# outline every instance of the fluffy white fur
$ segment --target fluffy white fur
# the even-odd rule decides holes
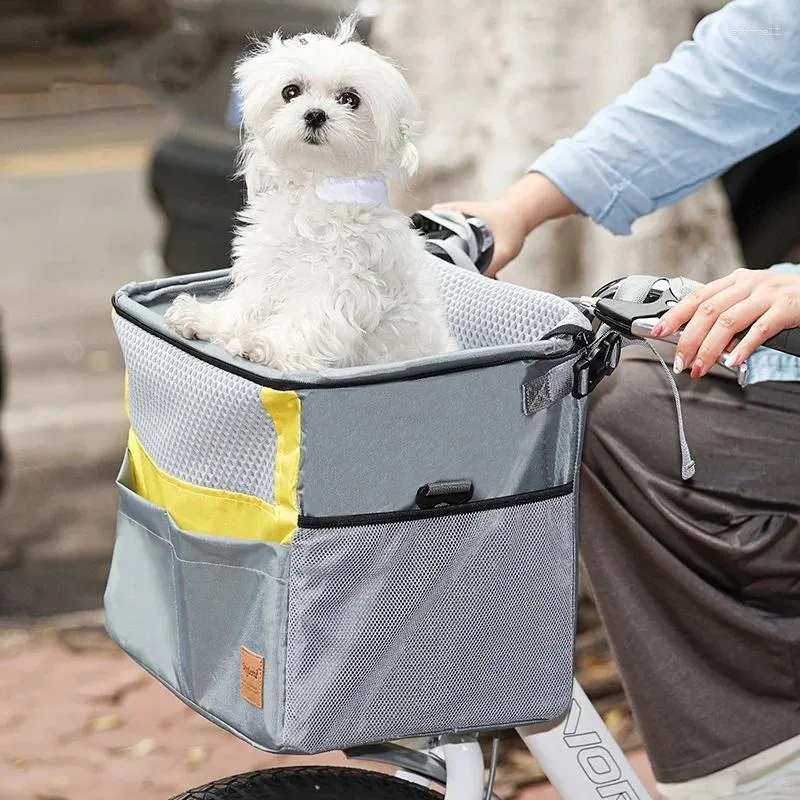
[[[236,77],[243,104],[242,168],[249,196],[235,239],[231,290],[217,300],[204,303],[187,294],[179,296],[167,312],[166,321],[181,334],[217,343],[232,353],[283,371],[306,370],[391,362],[450,351],[457,347],[449,334],[420,238],[410,229],[408,219],[388,206],[369,202],[332,202],[321,199],[316,187],[347,180],[408,175],[416,169],[417,157],[408,133],[417,112],[415,99],[401,72],[368,47],[352,40],[352,22],[347,22],[333,38],[312,34],[285,40],[276,35],[237,67]],[[308,112],[322,113],[327,120],[315,127],[308,122]]]

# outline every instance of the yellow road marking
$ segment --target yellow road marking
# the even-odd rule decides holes
[[[150,143],[137,143],[103,147],[80,148],[62,151],[51,151],[4,154],[0,154],[0,178],[51,177],[99,172],[129,170],[143,168],[148,162],[154,146]]]

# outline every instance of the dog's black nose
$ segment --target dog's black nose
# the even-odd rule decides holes
[[[317,130],[324,125],[328,118],[326,112],[320,109],[309,109],[304,116],[307,126],[313,130]]]

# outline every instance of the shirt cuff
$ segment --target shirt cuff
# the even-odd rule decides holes
[[[640,217],[654,210],[652,201],[624,179],[611,167],[600,159],[584,144],[573,138],[559,140],[533,163],[528,171],[541,173],[555,184],[582,212],[613,233],[620,235],[630,234],[632,223]]]

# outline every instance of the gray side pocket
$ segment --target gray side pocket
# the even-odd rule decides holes
[[[287,587],[289,549],[278,544],[221,538],[186,532],[176,526],[167,512],[134,493],[127,455],[118,480],[120,503],[115,549],[105,597],[106,621],[109,632],[121,647],[183,699],[215,721],[259,747],[270,750],[282,749]],[[247,667],[262,674],[251,675],[243,686],[242,649],[246,648]]]
[[[177,555],[176,578],[178,589],[178,624],[183,636],[183,661],[192,700],[213,716],[224,721],[264,747],[280,750],[283,720],[287,583],[284,572],[288,571],[289,549],[270,543],[223,539],[178,531],[171,522]],[[263,676],[249,678],[248,686],[242,686],[242,648],[246,648],[245,665],[248,669],[263,669]]]
[[[115,545],[104,600],[106,626],[110,634],[124,650],[172,688],[181,692],[184,687],[175,609],[175,587],[173,573],[173,557],[166,512],[139,498],[130,488],[133,484],[127,453],[117,480],[119,500]]]
[[[506,727],[556,718],[566,710],[572,691],[575,620],[575,533],[572,492],[540,501],[422,518],[398,512],[393,520],[370,523],[366,514],[356,526],[327,520],[323,527],[300,529],[293,540],[287,650],[286,743],[294,751],[317,752],[368,743],[456,730]]]

